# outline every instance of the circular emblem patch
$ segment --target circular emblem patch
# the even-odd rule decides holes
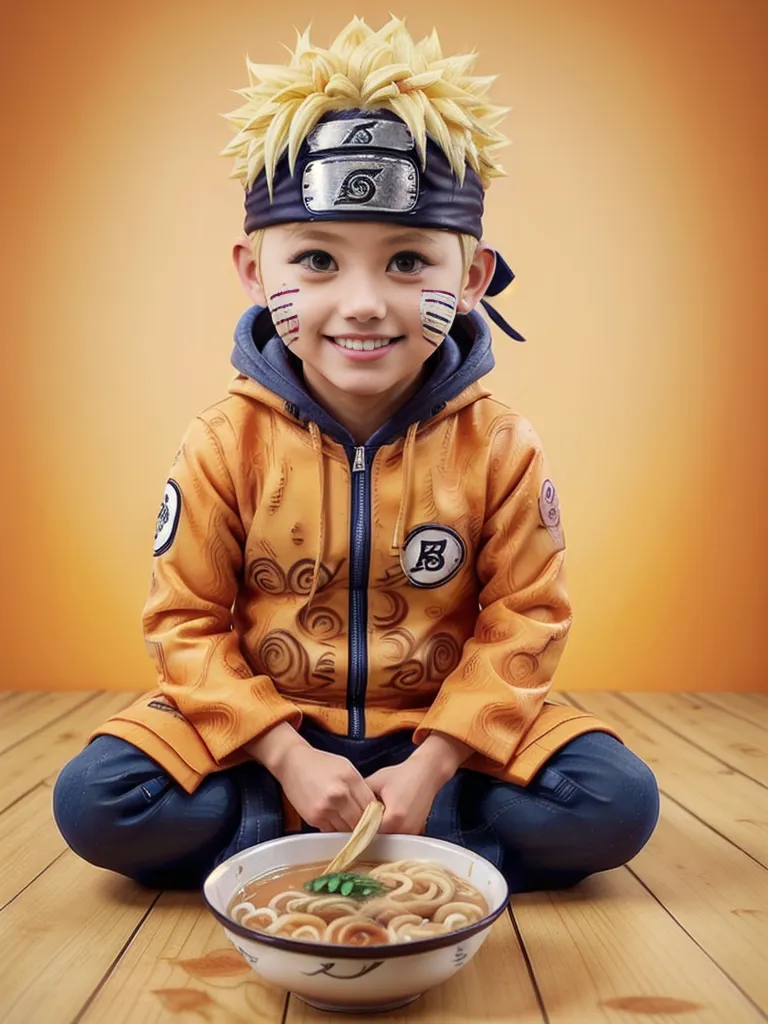
[[[564,543],[563,532],[560,523],[560,510],[559,501],[556,489],[551,479],[546,479],[542,485],[539,500],[539,507],[541,520],[558,546],[562,547]]]
[[[443,585],[456,575],[466,559],[466,550],[464,542],[459,534],[450,528],[435,524],[427,524],[418,527],[411,531],[406,539],[401,559],[403,569],[410,582],[417,587],[426,588],[433,588]]]
[[[161,505],[157,516],[154,543],[154,555],[158,556],[166,552],[171,546],[175,537],[180,517],[182,501],[181,492],[177,484],[173,479],[169,479],[166,485]]]
[[[560,522],[560,513],[559,502],[557,492],[553,483],[550,479],[546,479],[543,483],[540,495],[539,503],[541,518],[544,525],[549,528],[558,526]]]

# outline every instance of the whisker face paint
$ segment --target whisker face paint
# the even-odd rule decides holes
[[[457,304],[457,296],[450,292],[446,291],[430,289],[425,289],[421,291],[420,314],[423,335],[426,340],[436,347],[442,343],[454,320]]]
[[[299,292],[299,288],[289,288],[284,284],[281,289],[268,297],[268,305],[276,331],[288,348],[298,339],[300,326],[298,313],[295,304]]]

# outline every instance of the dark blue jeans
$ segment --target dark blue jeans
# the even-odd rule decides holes
[[[570,887],[590,874],[623,865],[645,845],[657,823],[659,808],[658,788],[652,771],[635,754],[608,733],[592,732],[575,738],[554,754],[525,788],[462,769],[438,791],[424,834],[463,845],[488,858],[503,872],[513,892]],[[281,790],[266,768],[253,761],[206,777],[194,794],[187,794],[158,764],[130,744],[115,737],[100,736],[64,767],[55,785],[53,803],[56,822],[68,845],[83,859],[157,888],[196,888],[215,865],[240,850],[283,835]],[[306,721],[300,732],[315,747],[348,757],[364,776],[386,766],[402,762],[414,749],[409,732],[358,741],[332,735]]]

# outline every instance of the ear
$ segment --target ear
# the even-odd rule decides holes
[[[478,245],[471,263],[468,269],[465,284],[459,298],[458,312],[465,313],[473,310],[483,296],[492,279],[496,261],[495,252],[488,244],[481,241]]]
[[[248,236],[243,234],[234,243],[232,254],[234,264],[242,285],[244,289],[253,302],[262,306],[266,306],[266,297],[260,276],[260,272],[253,254]]]

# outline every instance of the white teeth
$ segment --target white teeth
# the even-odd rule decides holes
[[[345,338],[335,338],[334,342],[341,347],[361,351],[369,351],[385,347],[390,344],[391,339],[373,340],[365,340]]]

